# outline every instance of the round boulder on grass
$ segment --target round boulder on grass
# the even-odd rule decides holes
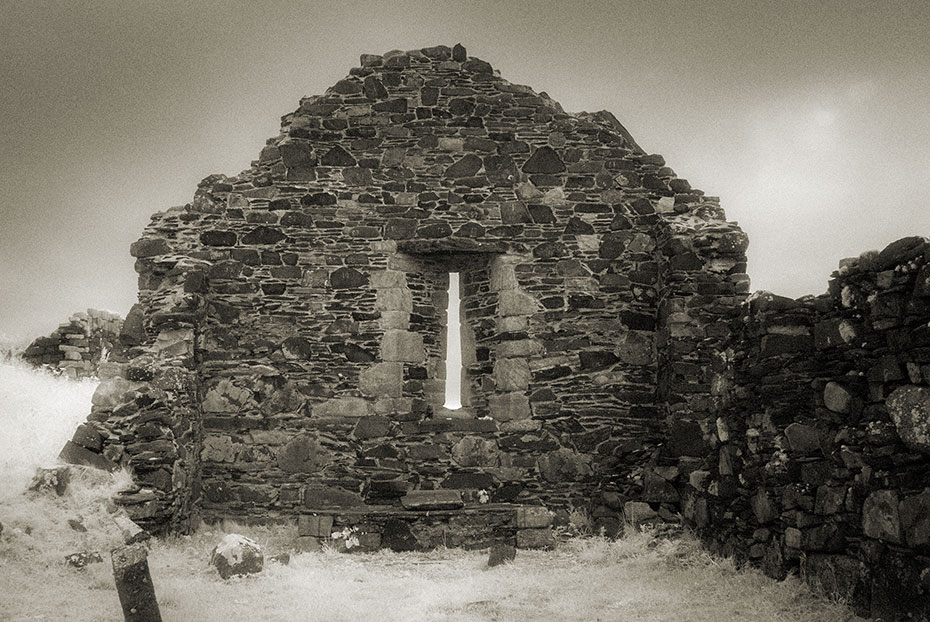
[[[227,579],[234,575],[244,575],[262,572],[264,559],[262,551],[259,545],[250,539],[237,534],[227,534],[213,550],[210,563],[215,567],[222,578]]]

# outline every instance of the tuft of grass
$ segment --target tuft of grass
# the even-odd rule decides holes
[[[89,379],[78,381],[33,368],[20,361],[9,360],[0,362],[0,465],[0,501],[17,494],[28,484],[38,467],[54,464],[60,450],[73,434],[76,427],[84,421],[91,409],[91,397],[99,382]]]

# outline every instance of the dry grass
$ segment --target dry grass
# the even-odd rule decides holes
[[[7,496],[17,494],[33,476],[37,467],[54,463],[58,453],[79,424],[83,422],[90,411],[92,395],[98,383],[91,380],[76,381],[36,370],[22,363],[0,360],[0,476],[0,502]]]
[[[594,538],[574,540],[555,551],[519,551],[515,563],[487,570],[486,553],[444,549],[426,553],[351,555],[328,551],[292,555],[288,566],[268,561],[262,574],[223,581],[208,565],[210,551],[227,529],[258,540],[270,554],[284,551],[295,533],[287,528],[249,528],[225,524],[224,529],[203,530],[193,535],[153,543],[149,561],[164,620],[217,622],[254,621],[413,621],[565,620],[592,621],[836,622],[855,619],[846,608],[816,599],[794,578],[778,584],[756,572],[737,571],[730,562],[709,556],[692,538],[666,540],[635,531],[617,542]],[[127,481],[125,473],[110,476],[91,472],[78,476],[66,496],[18,494],[0,498],[0,620],[109,621],[122,619],[107,552],[119,543],[119,534],[108,513],[106,498]],[[87,550],[99,551],[105,560],[78,570],[63,563],[65,554]],[[87,532],[74,531],[67,519],[80,520]],[[0,402],[0,416],[7,414],[8,403]]]

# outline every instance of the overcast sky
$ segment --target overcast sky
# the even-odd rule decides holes
[[[471,54],[490,62],[507,80],[547,92],[569,111],[606,109],[614,113],[647,151],[662,154],[679,175],[722,201],[725,210],[751,235],[749,270],[755,288],[793,296],[822,292],[838,260],[910,235],[930,235],[930,2],[717,1],[707,2],[460,1],[456,2],[262,2],[0,0],[0,337],[46,334],[73,312],[93,306],[125,314],[137,294],[129,244],[139,237],[152,212],[189,202],[198,181],[211,173],[235,174],[248,167],[268,138],[277,134],[280,116],[295,109],[301,96],[319,94],[358,64],[358,54],[462,42]]]

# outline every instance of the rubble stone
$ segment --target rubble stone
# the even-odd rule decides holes
[[[223,579],[227,579],[235,575],[242,575],[258,573],[263,570],[264,556],[262,550],[257,543],[243,536],[236,534],[226,534],[213,550],[211,554],[211,563]]]

